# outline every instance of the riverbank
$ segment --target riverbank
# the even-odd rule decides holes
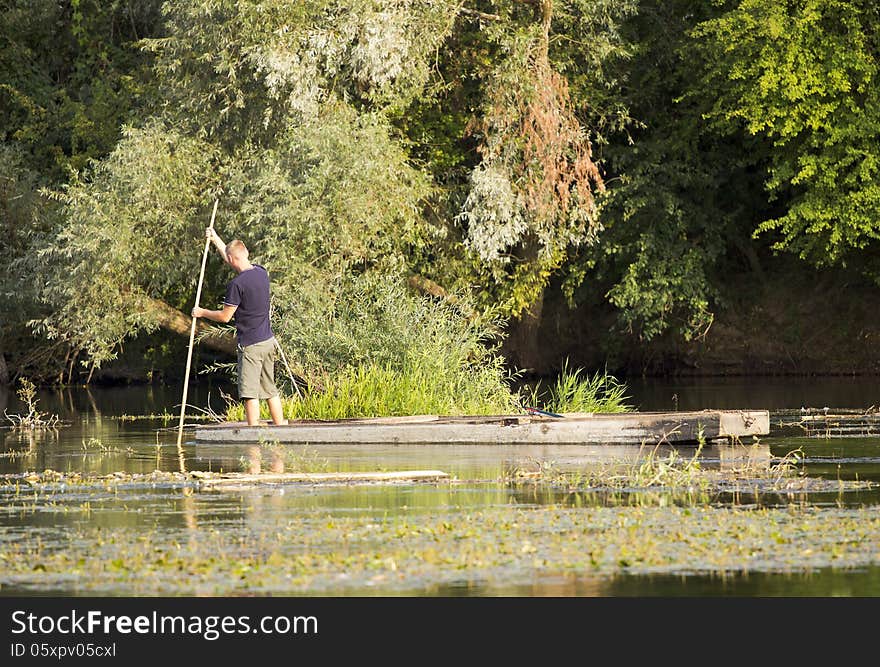
[[[568,359],[571,365],[605,369],[624,380],[628,377],[811,376],[867,376],[880,374],[880,319],[875,315],[880,298],[880,288],[840,271],[806,271],[803,266],[792,267],[788,261],[772,275],[731,275],[725,294],[719,297],[713,322],[703,336],[687,341],[670,333],[651,340],[641,340],[637,331],[622,330],[617,314],[606,304],[586,304],[571,310],[560,292],[549,292],[538,340],[554,342],[532,351],[538,376],[554,374],[561,366],[561,360]],[[519,352],[508,347],[504,354],[515,363]]]
[[[665,377],[776,376],[783,377],[880,375],[880,321],[876,316],[876,304],[880,302],[880,288],[841,271],[809,271],[789,260],[761,278],[748,274],[731,276],[726,291],[714,306],[715,318],[705,335],[689,341],[670,333],[650,340],[641,339],[638,332],[622,328],[617,312],[604,302],[586,303],[572,309],[558,289],[548,290],[535,348],[528,351],[529,364],[522,364],[522,337],[508,337],[501,349],[509,371],[520,371],[522,379],[553,378],[568,360],[570,366],[592,370],[604,369],[623,381],[633,377]],[[90,384],[110,386],[150,383],[173,383],[181,381],[186,357],[186,339],[160,331],[127,342],[119,357],[91,373]],[[27,357],[26,350],[39,348],[40,341],[23,336],[8,342],[4,350],[8,376],[12,382],[21,371],[16,363]],[[235,360],[195,345],[192,367],[197,370]],[[84,370],[74,371],[72,384],[82,384],[89,375]],[[195,375],[192,381],[201,382],[205,376]],[[59,378],[45,378],[51,384]]]

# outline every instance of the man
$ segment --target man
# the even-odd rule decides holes
[[[250,263],[248,250],[243,242],[237,239],[225,244],[210,226],[206,231],[206,235],[223,258],[236,272],[237,276],[228,284],[222,310],[209,310],[197,306],[191,311],[194,318],[205,318],[221,323],[228,323],[234,316],[238,346],[238,384],[239,396],[244,402],[247,424],[258,425],[259,419],[260,399],[267,400],[272,422],[277,425],[285,424],[279,392],[274,382],[275,340],[269,321],[270,289],[268,272],[262,266]]]

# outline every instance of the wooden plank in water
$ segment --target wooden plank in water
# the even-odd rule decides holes
[[[826,410],[818,411],[805,411],[799,413],[778,414],[774,420],[776,426],[784,429],[799,428],[805,436],[818,438],[857,437],[869,437],[880,435],[880,414],[873,411],[862,411],[835,409],[834,413]]]
[[[266,473],[256,474],[230,473],[219,476],[208,476],[199,478],[199,484],[204,487],[243,486],[258,484],[298,483],[335,483],[368,482],[423,481],[438,481],[450,477],[447,473],[437,470],[417,470],[413,471],[344,472],[312,473]]]
[[[197,426],[195,436],[196,442],[219,442],[238,443],[253,442],[310,443],[416,444],[423,443],[503,443],[507,444],[570,443],[648,444],[666,442],[695,442],[701,437],[707,440],[740,438],[751,435],[763,435],[769,433],[769,412],[760,410],[706,410],[693,412],[597,414],[564,415],[560,418],[526,415],[471,416],[459,417],[416,416],[404,419],[390,418],[347,420],[321,422],[311,421],[293,422],[284,426],[251,426],[241,423]]]

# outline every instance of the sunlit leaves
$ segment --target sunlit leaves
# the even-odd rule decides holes
[[[444,2],[352,0],[311,0],[295,3],[272,0],[250,3],[219,0],[204,5],[170,4],[166,7],[170,36],[145,41],[145,47],[157,55],[157,72],[165,83],[169,99],[179,106],[200,130],[210,135],[221,134],[225,141],[249,140],[267,143],[289,122],[309,122],[318,116],[321,104],[333,98],[379,108],[405,105],[420,90],[429,73],[433,53],[451,29],[456,8]]]
[[[880,101],[877,90],[877,37],[880,18],[873,2],[828,0],[773,1],[743,0],[722,16],[699,26],[693,35],[703,43],[704,70],[703,91],[714,91],[716,102],[707,117],[722,128],[742,125],[751,133],[765,138],[774,145],[767,186],[771,193],[781,198],[787,209],[783,215],[763,221],[757,232],[778,232],[776,248],[787,248],[818,264],[847,260],[854,250],[863,250],[880,238],[880,189],[877,185],[880,130]]]

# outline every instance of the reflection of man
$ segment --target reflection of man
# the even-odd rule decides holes
[[[260,445],[252,445],[247,447],[247,472],[250,474],[258,474],[262,472],[264,448]],[[277,447],[270,448],[268,453],[270,458],[268,462],[269,471],[273,473],[284,473],[284,462]]]
[[[223,310],[209,310],[194,306],[191,316],[205,318],[221,323],[228,323],[234,316],[238,345],[238,383],[239,397],[243,400],[248,425],[256,425],[259,421],[259,400],[267,400],[272,421],[276,424],[286,424],[287,420],[283,418],[282,405],[278,390],[274,381],[275,339],[269,322],[270,288],[268,273],[262,266],[250,263],[248,250],[241,240],[233,240],[227,246],[212,228],[208,228],[206,234],[226,262],[236,271],[237,275],[228,283]]]

